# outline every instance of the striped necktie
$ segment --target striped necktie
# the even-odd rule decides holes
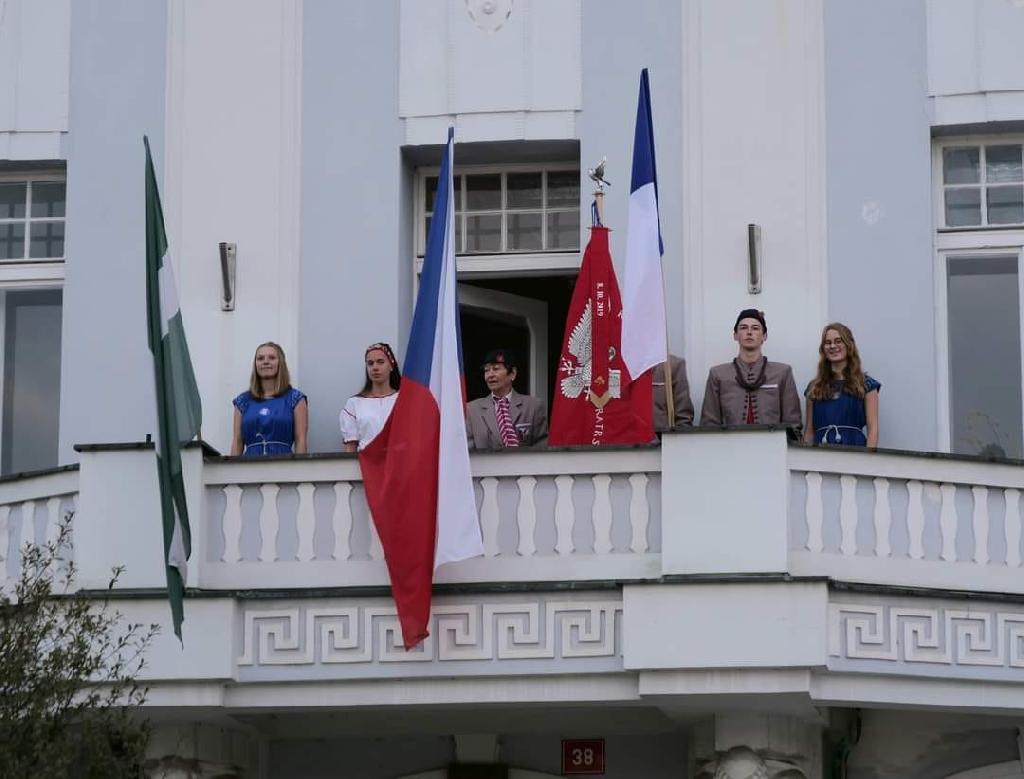
[[[496,418],[503,445],[506,447],[517,447],[519,443],[517,434],[510,417],[510,405],[508,395],[500,398],[495,398],[495,408]]]

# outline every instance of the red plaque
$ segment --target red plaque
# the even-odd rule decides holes
[[[567,739],[562,741],[562,774],[566,776],[575,775],[603,775],[605,771],[604,739]]]

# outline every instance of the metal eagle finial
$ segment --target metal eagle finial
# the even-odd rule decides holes
[[[597,166],[588,170],[587,172],[589,176],[597,185],[599,191],[603,191],[604,186],[610,186],[610,182],[604,178],[605,172],[605,167],[607,160],[606,155]]]

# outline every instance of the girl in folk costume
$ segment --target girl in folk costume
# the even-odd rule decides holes
[[[880,382],[863,372],[861,361],[852,332],[843,323],[830,323],[823,329],[819,351],[820,358],[816,377],[808,386],[805,393],[807,421],[804,437],[805,442],[877,447],[879,433],[878,416]]]
[[[365,381],[362,390],[355,396],[348,399],[339,415],[339,420],[345,451],[363,450],[382,430],[397,400],[401,376],[393,351],[387,343],[379,342],[368,346],[365,353]]]

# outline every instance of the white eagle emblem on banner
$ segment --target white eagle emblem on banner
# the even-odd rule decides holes
[[[591,383],[592,363],[592,313],[591,302],[589,298],[580,319],[574,327],[568,339],[567,350],[571,358],[561,358],[560,373],[568,374],[560,382],[560,388],[563,396],[569,399],[575,399],[589,391]]]

